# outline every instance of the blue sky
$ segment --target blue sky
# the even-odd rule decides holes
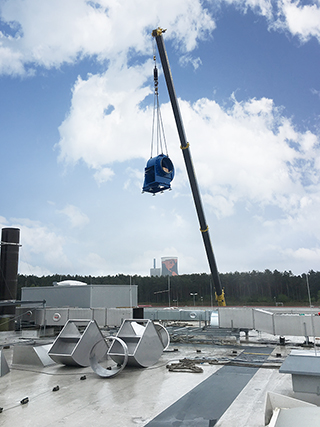
[[[177,169],[171,191],[154,197],[141,193],[144,169],[150,155],[153,97],[153,44],[151,30],[160,26],[167,29],[164,37],[187,136],[199,184],[218,268],[222,272],[274,269],[291,271],[295,274],[320,269],[320,156],[319,136],[320,98],[320,1],[224,0],[216,1],[180,0],[170,1],[86,0],[0,0],[0,138],[1,178],[0,228],[13,226],[21,229],[20,273],[42,275],[58,273],[87,275],[128,274],[148,275],[155,258],[159,267],[161,257],[177,256],[179,274],[210,272],[209,270],[160,63],[159,93],[169,155]]]

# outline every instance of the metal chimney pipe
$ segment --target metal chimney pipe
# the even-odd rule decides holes
[[[18,228],[2,228],[1,245],[0,276],[0,300],[16,300],[17,296],[17,289],[18,277],[17,279],[18,270],[20,231]],[[14,330],[14,326],[15,306],[6,306],[4,307],[0,307],[0,329],[5,330]]]

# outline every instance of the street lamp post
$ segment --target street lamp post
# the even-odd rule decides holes
[[[193,304],[195,307],[195,296],[199,294],[195,293],[190,293],[191,296],[193,296]]]

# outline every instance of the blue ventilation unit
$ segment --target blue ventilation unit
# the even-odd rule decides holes
[[[147,163],[145,170],[144,182],[143,187],[143,192],[155,193],[166,190],[171,188],[170,184],[174,177],[174,167],[172,162],[169,157],[163,154],[161,154],[156,157],[150,158]]]

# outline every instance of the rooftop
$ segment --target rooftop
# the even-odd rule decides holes
[[[213,344],[203,344],[195,339],[187,343],[178,340],[170,345],[154,366],[143,368],[126,367],[120,374],[112,378],[101,378],[90,367],[82,368],[53,364],[48,366],[12,365],[13,347],[24,345],[31,346],[48,344],[48,339],[28,339],[16,334],[2,333],[0,337],[0,346],[10,369],[9,373],[0,378],[0,405],[3,409],[0,415],[0,426],[18,425],[23,421],[23,426],[44,427],[63,425],[70,427],[91,425],[120,427],[139,426],[157,427],[161,426],[234,427],[265,426],[265,406],[268,392],[273,392],[307,401],[316,405],[320,405],[320,396],[303,393],[299,395],[292,390],[291,375],[279,373],[279,368],[292,349],[301,349],[303,337],[287,337],[285,345],[279,345],[277,337],[250,331],[248,340],[243,334],[240,339],[221,337],[220,341]],[[314,352],[311,348],[303,350]]]

